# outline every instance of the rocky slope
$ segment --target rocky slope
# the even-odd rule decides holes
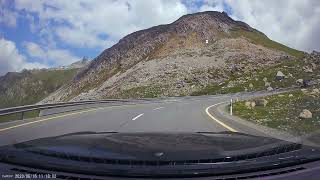
[[[89,61],[81,60],[66,67],[46,69],[30,70],[24,70],[21,72],[10,72],[0,78],[0,108],[5,108],[7,107],[24,105],[36,103],[38,102],[61,87],[62,85],[67,83],[74,78],[74,76],[78,73],[80,69],[88,65]]]
[[[233,78],[251,74],[267,67],[274,66],[285,61],[297,60],[304,56],[302,52],[287,47],[271,40],[262,33],[241,22],[232,20],[226,13],[214,12],[204,12],[183,16],[171,24],[156,26],[148,29],[135,32],[126,36],[113,46],[105,50],[97,57],[69,83],[64,85],[58,90],[40,102],[42,103],[81,100],[88,99],[113,98],[179,96],[196,94],[201,95],[209,87],[217,87],[221,89],[221,85],[227,83]]]

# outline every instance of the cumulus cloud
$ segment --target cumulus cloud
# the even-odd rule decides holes
[[[277,41],[294,48],[307,51],[320,50],[320,1],[314,0],[308,0],[304,1],[298,0],[282,0],[284,1],[274,0],[263,1],[245,0],[238,1],[230,0],[213,0],[204,3],[203,6],[207,9],[214,8],[227,10],[228,7],[231,15],[234,19],[240,20],[245,22],[251,26],[265,33],[270,38]]]
[[[44,0],[40,1],[28,0],[20,0],[12,1],[0,0],[0,26],[4,25],[10,27],[15,27],[20,19],[28,21],[30,31],[37,37],[35,42],[24,42],[24,47],[27,54],[24,56],[19,53],[14,43],[5,39],[1,39],[1,51],[0,74],[6,71],[18,71],[24,68],[67,65],[79,59],[69,48],[94,48],[94,50],[102,50],[108,48],[124,36],[135,31],[161,24],[171,23],[183,15],[189,13],[193,12],[213,10],[218,11],[227,11],[232,18],[246,22],[251,26],[263,32],[270,38],[291,47],[301,50],[309,51],[316,50],[320,51],[320,1],[314,0],[300,1],[302,0],[285,0],[281,1],[275,0],[264,1],[244,0],[239,1],[227,0],[127,0],[89,0],[76,0],[72,1],[58,0]],[[27,63],[26,56],[32,59],[34,63]],[[65,49],[59,49],[61,43]],[[0,33],[5,33],[0,30]]]
[[[200,12],[205,11],[217,11],[221,12],[224,11],[225,7],[224,9],[224,3],[223,5],[224,1],[222,0],[213,0],[215,1],[209,0],[205,0],[201,6],[200,6],[199,10]]]
[[[22,55],[19,52],[16,47],[15,43],[9,40],[2,38],[1,37],[0,42],[0,76],[4,75],[5,73],[10,72],[20,71],[23,69],[29,69],[42,68],[47,67],[47,66],[38,62],[34,63],[26,62],[26,58]]]
[[[24,45],[29,56],[37,59],[37,61],[42,63],[45,64],[50,64],[55,66],[68,65],[81,59],[68,51],[67,50],[54,48],[42,47],[38,44],[33,42],[25,42]]]
[[[17,13],[9,8],[8,7],[8,1],[2,0],[0,0],[0,24],[3,24],[9,27],[16,27]]]
[[[83,0],[68,1],[60,0],[45,0],[41,1],[25,0],[17,0],[15,6],[17,10],[24,10],[31,13],[36,13],[40,19],[40,25],[44,26],[48,24],[47,22],[54,22],[54,30],[49,30],[48,34],[54,34],[61,40],[72,46],[77,47],[93,48],[98,47],[101,49],[108,47],[124,36],[132,32],[156,25],[169,23],[177,19],[183,15],[192,12],[213,10],[218,11],[228,11],[231,17],[245,22],[264,33],[271,38],[294,48],[309,51],[315,49],[320,50],[319,39],[320,25],[320,2],[316,0],[303,1],[299,0],[287,0],[281,1],[275,0],[265,1],[243,0],[239,1],[227,0],[154,0],[153,1],[147,0],[117,0],[119,1],[109,0],[104,1],[96,0],[89,1]]]
[[[175,20],[181,16],[187,13],[187,9],[184,4],[177,0],[141,0],[137,1],[135,0],[119,1],[109,0],[103,1],[97,0],[87,1],[83,0],[67,1],[56,0],[56,1],[47,0],[41,1],[26,0],[24,1],[16,1],[16,9],[38,14],[41,22],[55,22],[55,29],[52,33],[56,35],[63,41],[73,46],[80,47],[94,48],[97,47],[106,48],[124,36],[135,31],[161,24],[169,23]]]

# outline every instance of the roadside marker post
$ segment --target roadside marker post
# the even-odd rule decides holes
[[[232,98],[230,101],[230,115],[233,115],[233,109],[232,104],[233,106]]]

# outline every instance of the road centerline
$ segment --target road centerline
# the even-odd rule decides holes
[[[132,119],[132,121],[134,121],[140,117],[144,115],[144,113],[142,113]]]
[[[155,108],[152,110],[157,110],[165,108],[163,107],[157,107],[159,108]]]
[[[232,132],[238,132],[238,131],[234,129],[222,122],[216,118],[211,114],[209,113],[209,109],[212,107],[219,105],[223,103],[226,103],[224,102],[220,102],[222,103],[218,103],[210,106],[205,109],[206,112],[209,117],[224,127]]]

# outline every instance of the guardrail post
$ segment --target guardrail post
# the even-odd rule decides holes
[[[25,119],[24,118],[24,112],[21,112],[21,120]]]

